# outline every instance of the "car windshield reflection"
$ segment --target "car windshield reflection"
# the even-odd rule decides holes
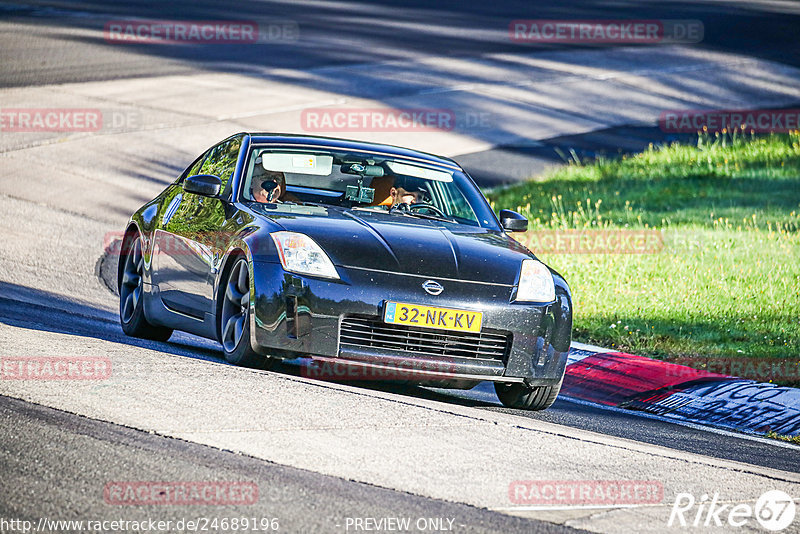
[[[294,212],[291,205],[314,206],[352,210],[358,212],[373,211],[398,216],[497,229],[497,224],[487,203],[469,179],[461,171],[383,156],[341,151],[255,147],[251,151],[242,186],[241,199],[268,206],[267,211]]]

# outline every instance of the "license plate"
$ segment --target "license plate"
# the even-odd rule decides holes
[[[482,324],[482,313],[473,311],[417,305],[397,302],[387,302],[384,313],[384,322],[392,324],[398,324],[438,329],[471,332],[480,332]]]

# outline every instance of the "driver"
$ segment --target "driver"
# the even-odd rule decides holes
[[[406,179],[398,179],[390,190],[390,194],[392,201],[392,207],[399,207],[400,204],[410,205],[423,202],[427,192],[419,183]]]

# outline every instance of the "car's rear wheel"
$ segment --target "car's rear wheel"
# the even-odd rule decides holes
[[[143,278],[144,262],[141,239],[138,233],[131,233],[126,235],[123,241],[120,263],[122,264],[122,274],[119,287],[120,303],[120,321],[123,331],[129,336],[159,341],[166,341],[174,333],[171,329],[150,324],[144,314],[143,291]]]
[[[531,410],[543,410],[550,407],[555,401],[561,388],[563,379],[556,384],[551,386],[529,386],[517,383],[510,384],[495,382],[495,390],[499,399],[504,406],[511,408]]]
[[[252,349],[250,341],[250,273],[247,258],[241,257],[235,261],[226,278],[222,298],[219,329],[221,341],[226,361],[233,364],[248,367],[265,369],[274,366],[275,360],[259,354]]]

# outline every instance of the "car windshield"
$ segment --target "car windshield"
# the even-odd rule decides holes
[[[463,173],[451,168],[428,165],[411,160],[356,152],[309,149],[298,149],[254,147],[251,151],[245,176],[241,198],[252,202],[311,204],[358,210],[368,210],[453,223],[497,229],[497,222],[492,211],[481,194]]]

